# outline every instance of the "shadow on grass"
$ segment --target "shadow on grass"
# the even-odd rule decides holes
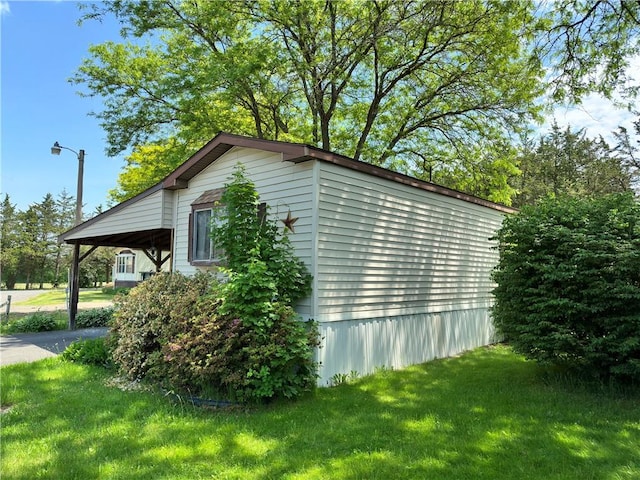
[[[537,368],[503,347],[478,350],[455,359],[432,362],[400,371],[386,372],[332,389],[322,389],[295,403],[281,403],[246,411],[208,411],[169,403],[165,398],[142,392],[122,392],[104,385],[105,373],[98,369],[63,364],[54,359],[2,372],[2,399],[15,405],[3,418],[2,467],[3,478],[102,478],[153,479],[157,478],[328,479],[384,479],[395,478],[464,479],[637,478],[640,474],[640,411],[636,399],[575,392],[542,382]]]

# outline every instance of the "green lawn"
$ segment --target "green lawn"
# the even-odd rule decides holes
[[[637,392],[617,393],[605,388],[600,392],[546,380],[539,368],[503,347],[479,349],[455,359],[441,360],[399,371],[385,371],[333,389],[321,389],[300,401],[247,410],[216,411],[199,409],[146,392],[124,391],[107,385],[110,375],[100,369],[63,363],[57,358],[32,364],[3,367],[0,371],[2,405],[9,408],[2,416],[1,479],[350,479],[640,479],[640,400]]]
[[[56,289],[41,294],[25,301],[15,303],[15,305],[34,306],[54,305],[59,304],[65,305],[67,300],[65,289]],[[115,295],[114,293],[103,293],[101,289],[80,289],[79,294],[79,301],[82,302],[108,301],[112,300]]]

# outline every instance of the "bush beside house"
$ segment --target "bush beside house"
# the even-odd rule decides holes
[[[292,302],[309,294],[311,278],[302,262],[292,255],[292,248],[285,233],[280,235],[276,223],[268,219],[268,211],[261,211],[254,185],[245,178],[243,169],[238,166],[221,199],[220,219],[214,225],[212,234],[216,247],[223,249],[224,281],[220,282],[209,274],[198,274],[190,278],[178,273],[156,275],[117,299],[115,321],[110,340],[116,365],[130,378],[147,378],[169,389],[245,402],[261,401],[278,397],[293,398],[314,387],[316,379],[316,366],[312,356],[317,345],[317,331],[311,323],[302,323],[291,307]]]
[[[516,351],[543,364],[552,364],[598,377],[640,380],[640,206],[631,195],[620,194],[594,199],[547,200],[535,206],[523,208],[520,213],[507,218],[498,234],[500,259],[493,276],[498,285],[494,291],[496,302],[493,310],[494,324]]]

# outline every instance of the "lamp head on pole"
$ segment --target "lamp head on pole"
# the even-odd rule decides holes
[[[61,149],[61,147],[57,141],[56,141],[52,147],[51,148],[51,154],[56,155],[60,155]]]

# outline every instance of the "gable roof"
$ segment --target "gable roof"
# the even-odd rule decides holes
[[[282,154],[284,161],[299,163],[311,160],[317,160],[327,162],[406,185],[480,205],[507,213],[514,213],[516,209],[425,181],[328,151],[310,145],[260,139],[221,132],[163,180],[161,188],[170,189],[178,189],[185,188],[190,180],[234,146],[258,149]]]
[[[116,234],[106,237],[82,236],[82,230],[111,215],[118,212],[156,192],[163,190],[174,190],[187,188],[189,181],[227,152],[234,147],[245,147],[282,154],[283,161],[298,163],[313,160],[327,162],[405,185],[472,203],[507,213],[514,213],[516,209],[493,202],[367,163],[309,145],[253,138],[224,132],[222,131],[160,182],[154,186],[73,228],[59,236],[59,241],[77,242],[83,244],[142,248],[149,243],[149,238],[153,238],[168,247],[170,243],[170,229],[164,229],[149,231],[129,232],[125,234]]]

